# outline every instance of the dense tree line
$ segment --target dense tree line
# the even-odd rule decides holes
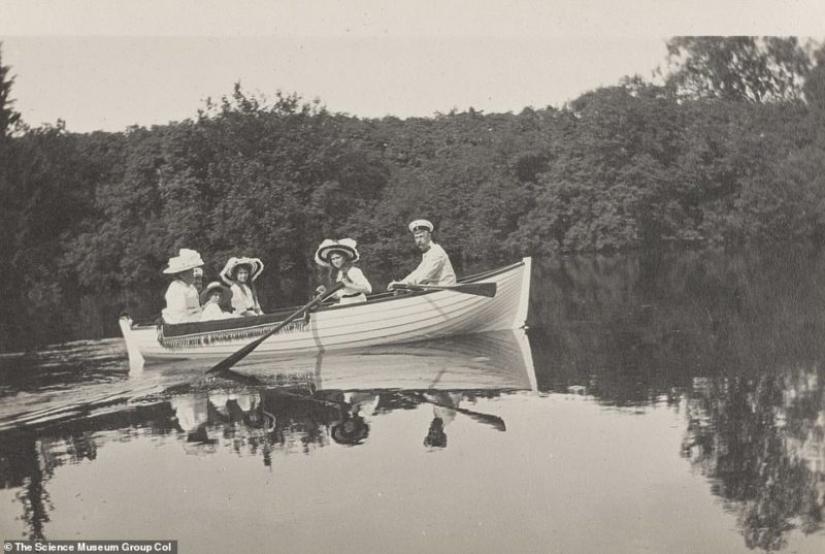
[[[655,83],[631,76],[616,85],[590,91],[563,107],[525,108],[520,113],[486,114],[472,109],[424,118],[364,119],[328,111],[323,105],[278,92],[272,99],[246,94],[239,83],[228,96],[206,104],[195,119],[148,128],[134,127],[118,133],[71,133],[63,123],[29,129],[14,110],[12,70],[0,63],[0,250],[9,278],[0,284],[14,314],[35,315],[70,291],[163,290],[163,262],[182,245],[201,251],[213,276],[229,255],[250,254],[265,259],[269,279],[300,279],[311,274],[313,249],[323,238],[350,236],[360,241],[364,266],[390,271],[408,269],[416,258],[404,224],[415,216],[432,219],[458,270],[480,261],[491,265],[524,255],[662,248],[682,243],[697,246],[776,242],[825,242],[825,54],[818,44],[777,37],[676,37],[667,43],[667,67]]]

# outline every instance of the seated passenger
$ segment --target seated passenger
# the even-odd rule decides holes
[[[201,303],[203,310],[201,321],[206,321],[232,318],[238,315],[231,313],[231,303],[230,299],[231,291],[219,282],[215,281],[210,283],[201,294]]]
[[[254,282],[261,273],[264,266],[261,260],[257,258],[240,257],[231,257],[219,274],[223,281],[231,287],[231,303],[235,314],[243,316],[263,315],[258,299],[257,291]]]
[[[197,251],[183,248],[179,250],[179,255],[169,259],[168,266],[162,273],[174,275],[174,279],[170,284],[165,294],[166,307],[162,312],[162,317],[165,323],[173,324],[200,321],[202,312],[197,290],[194,284],[195,278],[194,269],[201,267],[204,263]]]
[[[337,298],[340,305],[367,302],[366,294],[371,293],[373,288],[361,270],[353,265],[359,258],[355,240],[348,238],[337,241],[328,239],[322,242],[317,251],[315,257],[316,263],[326,269],[328,281],[332,283],[343,282],[345,286],[334,293],[331,298]],[[319,294],[326,292],[326,287],[322,285],[315,290]]]
[[[427,220],[415,220],[409,224],[408,228],[413,234],[415,244],[422,253],[422,259],[417,268],[404,278],[398,281],[393,281],[388,285],[387,290],[393,290],[395,284],[416,285],[456,285],[456,276],[449,257],[442,247],[432,240],[433,224]]]

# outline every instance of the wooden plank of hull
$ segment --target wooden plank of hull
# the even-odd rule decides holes
[[[249,357],[270,357],[282,355],[309,354],[325,351],[356,349],[385,344],[396,344],[471,333],[524,327],[529,297],[530,259],[526,257],[523,261],[477,282],[495,282],[499,290],[493,299],[450,291],[442,291],[406,296],[363,304],[332,307],[313,313],[306,329],[279,332],[262,343]],[[137,350],[148,360],[189,358],[208,359],[226,357],[247,344],[248,338],[187,347],[169,348],[159,343],[156,326],[127,328],[122,327],[130,352]]]

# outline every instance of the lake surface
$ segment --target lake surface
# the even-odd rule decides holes
[[[825,261],[819,252],[782,252],[689,253],[651,259],[624,256],[544,260],[535,262],[529,333],[494,333],[353,354],[272,363],[248,362],[231,377],[204,377],[204,362],[177,362],[130,372],[123,344],[116,338],[76,341],[31,353],[0,355],[0,539],[178,539],[180,552],[669,552],[825,552],[825,285]]]

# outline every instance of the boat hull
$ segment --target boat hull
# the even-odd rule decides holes
[[[493,298],[452,291],[436,291],[375,295],[368,303],[324,307],[267,338],[247,357],[252,358],[273,358],[312,355],[322,352],[345,351],[390,344],[399,344],[481,332],[525,328],[529,297],[531,260],[525,257],[521,262],[462,281],[476,283],[496,283],[497,291]],[[278,323],[271,322],[257,326],[227,329],[217,332],[199,329],[207,324],[188,324],[187,332],[174,336],[163,335],[170,329],[178,326],[132,325],[128,318],[121,318],[121,327],[132,364],[156,360],[197,359],[222,359],[232,354]],[[231,322],[246,323],[239,318]]]

